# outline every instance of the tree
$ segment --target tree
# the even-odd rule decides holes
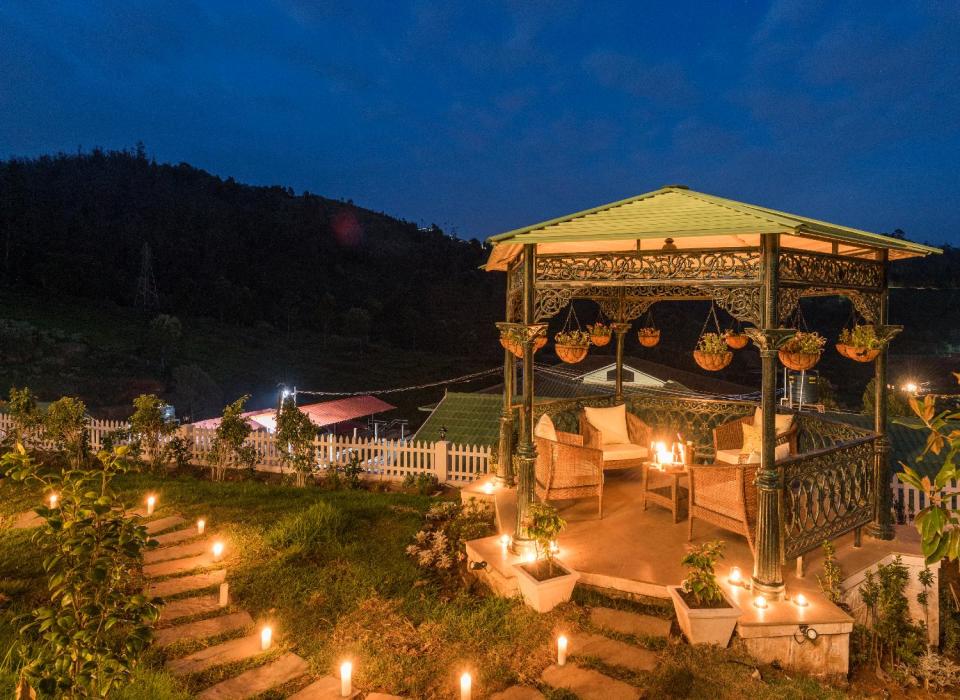
[[[182,336],[182,324],[176,316],[165,314],[159,314],[150,321],[150,338],[159,359],[161,372],[165,370],[167,361],[175,353]]]
[[[174,383],[173,402],[180,414],[194,419],[211,415],[222,402],[222,393],[220,388],[207,372],[195,364],[176,366],[172,372],[172,378]]]
[[[896,418],[909,416],[911,412],[909,404],[904,393],[896,388],[888,388],[886,393],[887,395],[887,414],[889,418]],[[875,379],[871,379],[868,383],[862,397],[863,405],[863,413],[873,415],[875,408]]]
[[[317,434],[317,429],[306,414],[299,409],[292,398],[286,398],[276,414],[276,440],[279,447],[282,461],[291,466],[294,472],[297,486],[305,486],[307,477],[315,466],[314,441]]]
[[[134,412],[130,419],[130,427],[134,437],[139,439],[151,462],[152,470],[156,473],[161,473],[166,458],[165,449],[165,438],[170,435],[176,430],[176,426],[173,422],[166,420],[163,410],[165,406],[164,402],[154,395],[140,395],[133,401]]]
[[[244,467],[253,468],[256,461],[256,449],[244,443],[251,432],[251,428],[243,416],[244,407],[250,396],[244,395],[224,408],[220,423],[217,428],[208,458],[211,471],[211,478],[217,481],[222,481],[229,466],[236,463]]]
[[[87,412],[86,406],[81,400],[71,397],[62,397],[49,406],[43,418],[43,426],[45,437],[54,443],[57,449],[65,453],[75,464],[79,464],[87,455],[88,447]]]
[[[12,433],[6,436],[11,446],[20,443],[26,445],[33,441],[37,436],[37,431],[43,423],[43,413],[38,409],[36,398],[27,386],[21,389],[12,386],[9,391],[9,398],[6,404],[6,410],[13,424]]]

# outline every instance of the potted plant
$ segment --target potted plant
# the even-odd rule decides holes
[[[555,349],[558,356],[563,362],[570,364],[574,364],[583,360],[587,355],[591,341],[591,337],[590,333],[580,330],[565,330],[555,334]]]
[[[819,361],[826,339],[815,332],[798,331],[795,335],[788,340],[778,351],[778,356],[782,364],[788,368],[797,371],[803,371],[811,369]]]
[[[691,644],[716,644],[724,647],[728,644],[742,611],[718,585],[714,568],[718,559],[722,558],[723,541],[711,541],[690,548],[681,563],[687,568],[687,575],[681,586],[668,586],[668,591],[673,601],[680,628]]]
[[[728,347],[735,350],[743,349],[749,341],[748,337],[745,333],[732,329],[728,329],[723,332],[723,337]]]
[[[857,324],[852,329],[848,328],[842,330],[836,348],[840,354],[853,360],[866,363],[874,360],[886,344],[886,340],[876,335],[875,327],[871,324]]]
[[[541,613],[550,611],[559,604],[570,600],[579,574],[567,568],[554,558],[554,549],[557,538],[566,524],[554,507],[544,503],[535,503],[530,506],[527,518],[527,529],[536,546],[537,560],[514,565],[520,592],[526,604]]]
[[[523,331],[519,328],[508,328],[500,332],[500,343],[504,348],[510,350],[517,358],[522,358],[523,354]],[[546,335],[541,335],[534,337],[534,342],[533,351],[536,352],[546,345],[547,341]]]
[[[612,327],[600,321],[592,325],[588,325],[592,344],[598,347],[606,346],[610,342],[612,335]]]
[[[643,327],[638,330],[638,339],[641,345],[648,348],[656,346],[659,342],[660,338],[660,329],[653,327]]]
[[[700,367],[709,371],[718,371],[729,365],[732,360],[733,354],[729,349],[725,339],[718,333],[707,332],[702,335],[693,354],[695,360]]]

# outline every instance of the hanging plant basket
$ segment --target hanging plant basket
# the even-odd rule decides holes
[[[641,345],[648,348],[655,347],[660,342],[661,329],[650,327],[638,329],[638,339]]]
[[[817,364],[822,354],[822,350],[827,340],[815,331],[799,331],[778,350],[778,357],[784,366],[795,371],[807,371]]]
[[[523,358],[523,345],[512,331],[503,331],[500,336],[500,342],[503,347],[508,350],[518,358]],[[544,335],[535,337],[533,349],[535,353],[547,344],[547,337]]]
[[[835,345],[836,350],[840,355],[849,359],[853,359],[850,356],[850,347],[843,343],[837,343]]]
[[[782,349],[778,351],[778,356],[782,364],[789,369],[796,371],[805,371],[810,369],[816,365],[821,357],[821,353],[813,353],[791,352]]]
[[[858,324],[851,328],[842,329],[836,348],[841,355],[858,362],[867,363],[874,361],[886,345],[886,341],[876,335],[875,326],[868,324]]]
[[[591,341],[591,333],[582,330],[571,303],[563,329],[555,335],[555,350],[558,357],[564,362],[570,364],[575,364],[582,361],[587,356]]]
[[[555,344],[555,351],[557,355],[564,363],[571,364],[579,363],[587,357],[589,345],[577,345]]]
[[[748,344],[749,340],[748,336],[742,333],[731,330],[729,330],[723,335],[727,346],[734,350],[743,349]]]
[[[707,352],[696,349],[693,353],[694,359],[701,368],[708,371],[718,371],[723,369],[729,365],[733,358],[733,352],[728,350],[717,352]]]
[[[880,354],[882,348],[872,348],[860,347],[849,345],[845,345],[846,351],[845,356],[855,361],[863,363],[873,362]]]
[[[591,342],[594,346],[601,347],[608,345],[612,337],[612,328],[608,325],[598,320],[595,324],[586,326],[589,328]]]

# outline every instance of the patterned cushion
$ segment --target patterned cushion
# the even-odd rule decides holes
[[[630,443],[626,420],[626,407],[624,404],[607,408],[584,407],[586,421],[601,434],[601,445],[622,444]]]

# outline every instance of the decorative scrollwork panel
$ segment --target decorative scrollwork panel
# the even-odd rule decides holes
[[[583,255],[545,255],[537,257],[536,274],[538,282],[573,282],[577,283],[658,280],[759,280],[760,254],[758,249],[739,250],[618,253]]]
[[[787,249],[781,249],[779,259],[779,279],[784,282],[796,282],[814,286],[823,286],[847,289],[859,289],[880,290],[884,284],[884,265],[878,261]]]
[[[761,289],[756,286],[744,286],[742,287],[732,287],[700,288],[706,293],[712,296],[716,304],[740,321],[760,325]]]

